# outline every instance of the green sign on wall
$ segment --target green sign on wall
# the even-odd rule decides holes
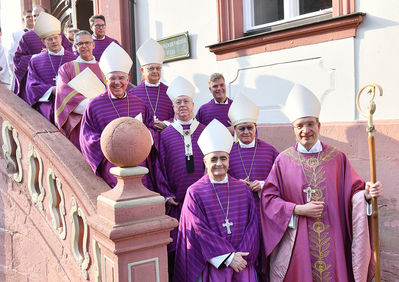
[[[164,62],[168,62],[172,61],[186,58],[190,58],[191,54],[190,55],[189,40],[189,36],[188,32],[187,32],[179,34],[160,39],[158,41],[165,51],[165,57]]]

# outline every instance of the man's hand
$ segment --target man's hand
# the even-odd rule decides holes
[[[164,122],[157,120],[159,119],[154,119],[154,127],[157,131],[161,131],[167,127],[167,125],[163,123]]]
[[[366,200],[369,200],[373,197],[378,197],[382,195],[383,189],[382,185],[378,180],[376,183],[366,182],[365,191],[364,190]]]
[[[177,201],[176,202],[174,197],[170,197],[167,202],[168,205],[172,205],[177,206],[179,203]]]
[[[294,214],[300,216],[304,216],[309,217],[314,219],[319,218],[321,217],[325,204],[324,202],[318,201],[313,201],[303,205],[296,205],[294,209]]]
[[[235,272],[239,272],[245,268],[246,268],[247,264],[247,261],[242,257],[250,255],[249,254],[249,252],[237,252],[233,254],[233,258],[230,264],[229,265]]]
[[[254,182],[249,181],[246,179],[242,180],[241,178],[241,181],[248,185],[248,186],[251,190],[253,192],[257,192],[261,190],[262,189],[261,182],[257,180],[253,181]]]
[[[56,86],[53,86],[51,92],[51,93],[55,95],[56,93]]]
[[[40,53],[46,52],[48,50],[46,48],[42,48],[42,49]]]

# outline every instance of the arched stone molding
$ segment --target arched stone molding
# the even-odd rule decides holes
[[[21,163],[21,156],[22,158],[20,142],[18,138],[18,134],[17,130],[13,128],[9,121],[4,121],[2,125],[2,131],[3,145],[2,147],[4,156],[7,166],[7,171],[11,171],[13,173],[13,177],[16,182],[21,182],[22,178],[22,173],[23,171]],[[11,137],[12,134],[12,139]]]
[[[55,174],[50,167],[47,172],[47,185],[49,193],[49,197],[48,201],[49,205],[49,211],[52,219],[52,223],[60,238],[64,240],[66,237],[66,230],[65,215],[66,215],[64,194],[63,194],[61,181],[55,175]]]
[[[38,152],[34,148],[34,147],[30,142],[29,146],[29,150],[27,158],[28,168],[29,173],[28,174],[28,189],[32,198],[32,202],[38,205],[39,209],[43,210],[43,200],[45,195],[45,191],[42,184],[43,170],[43,166],[41,158]]]
[[[93,262],[94,271],[94,276],[95,274],[94,281],[96,282],[100,282],[102,281],[102,277],[101,258],[101,251],[99,243],[94,239],[92,241],[93,255],[94,264]]]
[[[86,217],[83,212],[79,207],[74,197],[72,195],[71,200],[71,209],[69,215],[72,226],[71,246],[74,257],[80,268],[82,274],[85,279],[88,279],[88,275],[87,271],[90,261],[90,257],[87,249],[88,241],[88,227]]]

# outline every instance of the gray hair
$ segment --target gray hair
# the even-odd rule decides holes
[[[84,30],[79,30],[81,31],[76,32],[74,38],[74,44],[78,43],[77,42],[77,38],[83,35],[87,35],[90,36],[91,39],[91,35],[88,31]]]

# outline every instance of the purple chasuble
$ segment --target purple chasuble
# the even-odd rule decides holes
[[[95,44],[95,47],[93,51],[93,56],[95,57],[96,61],[100,61],[101,56],[104,51],[112,41],[120,45],[118,41],[112,38],[105,35],[105,38],[101,40],[100,39],[96,39],[94,36],[92,37]]]
[[[150,111],[151,115],[156,116],[158,120],[162,121],[166,120],[172,122],[174,115],[173,106],[172,102],[169,98],[166,93],[168,86],[167,86],[161,82],[159,86],[155,87],[145,86],[144,80],[143,82],[131,90],[129,92],[135,95],[144,101]],[[159,99],[158,96],[158,90],[159,92]],[[156,111],[154,115],[154,110]]]
[[[229,194],[227,191],[227,183],[220,184],[216,183],[214,185],[224,211],[220,207],[216,194],[207,174],[188,188],[186,197],[183,205],[180,219],[176,251],[174,278],[175,282],[193,282],[203,273],[202,281],[257,281],[256,272],[254,266],[259,249],[258,219],[252,195],[244,183],[230,176],[228,178],[229,184]],[[212,258],[233,252],[249,252],[248,256],[244,257],[248,264],[246,268],[237,274],[231,267],[224,267],[217,269],[207,261]],[[227,234],[227,228],[222,225],[225,221],[225,216],[229,196],[229,203],[228,220],[234,224],[230,226],[231,234]]]
[[[302,154],[297,152],[296,147],[291,147],[280,154],[276,159],[262,192],[261,201],[261,215],[262,231],[265,244],[265,253],[268,257],[276,247],[284,250],[284,244],[289,245],[287,241],[282,240],[283,236],[291,229],[288,225],[295,206],[307,203],[307,195],[303,190],[308,187],[307,180],[314,192],[310,194],[313,201],[325,201],[324,211],[321,218],[315,219],[297,215],[296,237],[293,237],[292,249],[285,248],[285,259],[288,266],[284,274],[284,263],[279,263],[274,266],[274,270],[278,269],[285,281],[354,281],[353,275],[351,250],[352,242],[352,197],[355,193],[364,189],[364,182],[351,166],[346,156],[338,149],[322,143],[323,150],[319,153]],[[305,181],[303,169],[307,175]],[[279,244],[281,240],[283,245]]]
[[[58,72],[57,91],[55,97],[55,123],[62,133],[80,150],[79,136],[80,132],[80,126],[82,115],[72,111],[86,98],[84,95],[79,93],[68,85],[68,83],[86,68],[90,68],[97,77],[106,85],[105,78],[100,69],[98,63],[93,64],[89,63],[80,63],[76,61],[71,61],[61,66]]]
[[[41,39],[33,30],[29,30],[23,34],[21,39],[19,43],[13,59],[14,64],[15,82],[14,92],[26,101],[25,98],[25,93],[26,77],[28,69],[28,65],[32,55],[40,53],[42,49],[46,48]],[[64,35],[65,34],[61,34],[62,38],[62,45],[65,50],[72,52],[72,45]]]
[[[65,63],[73,60],[77,57],[71,52],[64,50],[64,55],[59,56],[51,55],[46,51],[32,58],[29,63],[27,80],[26,85],[26,102],[37,109],[49,120],[54,124],[54,97],[51,95],[48,102],[39,102],[39,100],[46,92],[50,87],[56,86],[56,82],[55,78],[57,77],[59,67]]]
[[[176,202],[180,204],[176,206],[166,204],[166,214],[179,220],[181,209],[183,203],[187,188],[203,176],[205,169],[203,161],[203,155],[197,143],[199,137],[205,127],[204,125],[200,124],[192,135],[192,146],[194,162],[194,170],[192,173],[188,173],[186,169],[184,138],[171,124],[160,133],[159,157],[157,164],[157,181],[158,192],[165,197],[175,197]],[[175,250],[175,247],[177,235],[177,227],[171,231],[171,236],[173,240],[168,246],[168,251],[171,252]],[[190,125],[182,125],[184,130],[189,129]]]
[[[208,103],[202,105],[199,109],[197,113],[196,118],[198,121],[206,126],[207,125],[214,119],[218,119],[221,123],[227,127],[232,126],[227,122],[229,121],[228,114],[229,109],[233,100],[229,98],[227,98],[228,100],[228,104],[216,104],[215,100],[211,99]]]
[[[120,117],[125,117],[129,116],[133,118],[140,113],[142,114],[143,123],[149,128],[153,126],[153,119],[143,101],[133,95],[129,94],[125,97],[120,99],[112,99],[109,93],[108,91],[90,100],[86,108],[82,118],[80,134],[80,142],[81,152],[95,173],[97,175],[103,178],[106,183],[113,187],[117,184],[116,177],[109,172],[110,167],[116,167],[106,159],[101,150],[100,141],[101,134],[105,127],[112,121]],[[142,178],[143,184],[148,185],[146,181],[148,174]],[[148,167],[148,164],[144,163],[139,165]],[[129,99],[129,108],[128,106],[127,99]],[[112,105],[110,98],[113,103]]]

